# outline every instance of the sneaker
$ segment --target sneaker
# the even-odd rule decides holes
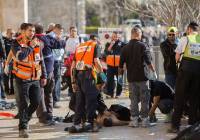
[[[40,121],[38,122],[40,126],[51,126],[56,124],[57,123],[53,120],[47,120],[43,121]]]
[[[152,123],[156,123],[158,120],[155,115],[149,117],[149,122]]]
[[[115,99],[118,99],[119,97],[120,96],[115,96]]]
[[[85,133],[86,132],[98,132],[100,128],[98,125],[89,123],[85,123],[83,127]]]
[[[70,127],[67,129],[69,133],[79,133],[83,132],[83,128],[80,124],[78,125],[74,125]],[[65,128],[65,130],[66,130],[66,129]]]
[[[171,126],[167,131],[167,133],[178,133],[179,132],[179,128],[178,128]]]
[[[22,138],[28,138],[29,136],[27,129],[21,129],[23,130],[19,130],[19,137]]]
[[[138,117],[133,117],[128,126],[131,127],[139,127]]]
[[[146,128],[147,127],[151,126],[150,125],[149,118],[147,116],[146,118],[142,118],[141,126]]]
[[[54,116],[53,118],[53,122],[54,121],[56,122],[54,123],[63,122],[63,117]]]
[[[65,127],[64,130],[64,131],[68,131],[69,129],[69,127]]]

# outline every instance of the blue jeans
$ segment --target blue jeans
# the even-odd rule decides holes
[[[53,101],[54,103],[60,101],[61,86],[61,62],[59,61],[54,61],[54,74],[55,86],[53,92]]]
[[[176,76],[177,75],[171,74],[165,74],[165,82],[174,90],[175,90]]]

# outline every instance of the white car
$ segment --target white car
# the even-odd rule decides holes
[[[125,23],[124,21],[125,25],[127,25],[133,27],[137,25],[140,25],[138,26],[142,27],[142,23],[140,19],[127,19],[126,21],[125,19]]]

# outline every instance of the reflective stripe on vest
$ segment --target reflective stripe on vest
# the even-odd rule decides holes
[[[93,62],[94,52],[96,44],[95,42],[91,41],[87,41],[87,42],[80,44],[79,47],[76,48],[75,56],[76,62],[77,65],[77,62],[82,61],[84,62],[84,65],[92,68]]]
[[[40,63],[41,59],[40,54],[40,47],[35,47],[32,53],[29,54],[27,58],[21,61],[15,59],[13,65],[13,70],[12,72],[19,78],[25,80],[39,80],[41,76],[41,67]]]
[[[120,56],[118,55],[109,55],[106,57],[106,61],[107,65],[117,67],[119,66]]]
[[[189,35],[188,37],[188,41],[189,41],[187,46],[186,47],[183,57],[187,58],[191,58],[196,60],[200,60],[200,35],[198,34],[194,34],[196,35]]]

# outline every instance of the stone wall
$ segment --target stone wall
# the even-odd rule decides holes
[[[0,0],[0,30],[4,30],[9,27],[11,27],[16,30],[17,30],[19,26],[24,20],[24,5],[23,0]]]
[[[86,24],[85,15],[85,0],[28,0],[28,21],[34,23],[42,23],[46,28],[49,23],[53,22],[54,23],[58,23],[62,24],[65,29],[68,29],[70,25],[71,26],[77,26],[80,32],[83,33],[85,32],[85,22]],[[24,22],[24,3],[23,5],[24,0],[0,0],[0,29],[1,29],[5,30],[8,26],[14,28],[15,30],[18,26],[19,28],[20,23]]]

